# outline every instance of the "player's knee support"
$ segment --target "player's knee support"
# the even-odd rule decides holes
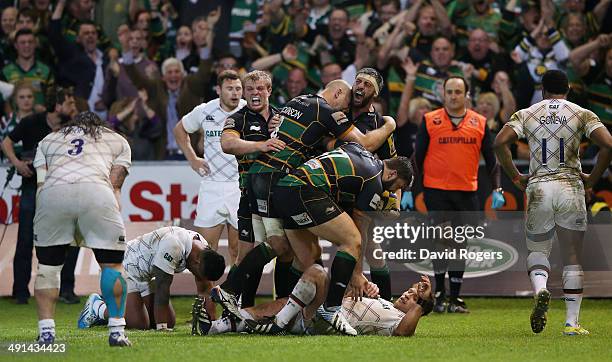
[[[562,280],[564,292],[569,293],[582,293],[583,287],[584,272],[583,271],[581,265],[568,265],[563,268]]]
[[[60,278],[63,265],[47,265],[38,263],[38,269],[37,274],[35,279],[34,290],[47,289],[59,289],[61,281]]]
[[[310,304],[314,298],[316,294],[316,286],[313,282],[302,279],[299,279],[293,290],[291,294],[301,301],[305,305]]]
[[[533,252],[540,252],[544,254],[547,258],[550,254],[552,247],[554,235],[554,229],[544,234],[528,234],[526,240],[526,244],[528,251]]]
[[[127,284],[121,272],[112,268],[106,267],[102,269],[100,283],[100,287],[102,294],[107,306],[107,309],[111,318],[120,318],[124,317],[127,293]],[[118,306],[115,298],[114,289],[117,282],[121,283],[122,291],[120,301]]]
[[[253,215],[252,220],[253,237],[255,242],[255,243],[259,243],[263,242],[267,240],[266,230],[263,221],[261,217],[257,215]]]
[[[527,269],[528,273],[536,269],[541,269],[550,272],[550,264],[548,259],[548,255],[543,252],[539,251],[533,251],[528,254],[527,260]]]
[[[264,225],[266,235],[268,238],[274,236],[285,237],[285,232],[284,232],[282,219],[278,218],[274,218],[262,217],[262,221]]]

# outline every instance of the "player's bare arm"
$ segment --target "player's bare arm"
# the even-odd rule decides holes
[[[183,153],[190,164],[191,168],[197,173],[202,176],[207,175],[210,171],[209,167],[206,161],[202,158],[198,157],[193,148],[191,144],[191,140],[189,134],[185,129],[181,119],[173,129],[173,133],[175,137],[177,144]]]
[[[225,153],[239,156],[256,152],[262,152],[279,151],[285,148],[285,142],[275,138],[264,141],[249,141],[241,139],[239,135],[235,132],[228,131],[224,131],[221,137],[221,148]]]
[[[598,146],[600,150],[598,154],[597,161],[590,174],[587,175],[583,174],[583,180],[585,184],[585,188],[588,189],[592,187],[599,179],[606,169],[610,164],[612,156],[612,136],[606,127],[600,127],[592,131],[590,136],[591,140]]]
[[[381,147],[395,129],[396,125],[395,120],[389,116],[382,116],[385,122],[384,125],[377,129],[371,131],[364,135],[360,130],[355,127],[347,134],[340,138],[344,141],[356,142],[364,146],[368,151],[373,152]]]
[[[510,127],[504,126],[495,139],[494,146],[495,153],[501,166],[509,177],[512,179],[516,186],[523,190],[525,189],[527,183],[528,177],[527,175],[522,175],[512,161],[512,156],[509,145],[517,141],[518,137],[514,130]]]
[[[153,274],[155,278],[155,285],[154,310],[155,320],[158,326],[165,323],[167,327],[171,328],[174,327],[169,324],[171,320],[170,293],[170,286],[173,280],[173,275],[167,273],[155,266],[153,266]]]

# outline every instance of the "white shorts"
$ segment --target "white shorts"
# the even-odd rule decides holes
[[[240,199],[239,181],[231,182],[201,181],[199,191],[198,202],[196,210],[196,217],[194,222],[194,226],[199,227],[213,227],[222,224],[229,224],[236,229],[238,228],[238,210]]]
[[[154,293],[155,288],[154,287],[154,281],[145,282],[141,282],[136,280],[129,275],[126,279],[127,289],[127,293],[138,293],[142,297],[144,297]]]
[[[119,208],[113,192],[108,186],[91,183],[82,184],[75,184],[59,185],[44,189],[40,193],[37,198],[34,225],[34,246],[44,247],[71,244],[95,249],[114,250],[126,250],[125,229]]]
[[[570,230],[585,231],[587,226],[587,214],[585,200],[585,193],[583,184],[581,180],[577,178],[575,179],[563,179],[529,183],[526,189],[527,199],[528,205],[527,205],[526,228],[528,239],[530,234],[535,235],[544,234],[550,232],[557,225]]]

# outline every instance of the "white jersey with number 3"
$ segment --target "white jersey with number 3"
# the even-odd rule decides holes
[[[513,114],[506,125],[512,128],[520,138],[526,138],[528,142],[530,151],[530,182],[565,178],[569,175],[578,176],[581,171],[580,157],[579,153],[581,140],[583,136],[589,137],[594,130],[604,126],[596,115],[592,112],[566,100],[560,99],[546,99],[535,104],[528,108],[520,110]]]
[[[79,128],[75,128],[66,134],[62,130],[49,134],[39,143],[33,165],[37,168],[46,166],[47,172],[43,188],[44,189],[59,185],[82,183],[93,183],[106,185],[112,188],[110,180],[110,171],[112,166],[117,165],[122,166],[129,170],[131,163],[131,149],[126,139],[117,133],[109,129],[103,128],[97,140],[86,134]]]
[[[344,298],[341,311],[351,326],[356,329],[359,335],[372,335],[391,336],[405,315],[406,314],[394,307],[392,303],[386,300],[379,298],[380,299],[363,298],[359,301],[356,301],[351,298]]]

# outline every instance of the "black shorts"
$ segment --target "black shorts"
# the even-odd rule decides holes
[[[454,191],[428,188],[424,188],[424,200],[429,214],[434,224],[439,224],[451,221],[452,226],[455,226],[478,223],[478,212],[480,209],[478,195],[476,191]]]
[[[239,240],[247,242],[254,243],[254,237],[252,229],[252,221],[250,204],[247,190],[243,188],[241,194],[238,211],[238,226]]]
[[[279,186],[274,187],[273,200],[274,207],[283,220],[283,227],[286,229],[303,229],[319,225],[333,219],[344,212],[331,197],[323,191],[311,185],[293,187]]]
[[[272,187],[275,186],[279,179],[287,174],[283,172],[269,172],[267,173],[249,174],[248,192],[251,209],[251,213],[264,217],[273,218],[277,218],[281,217],[275,211],[272,202]]]

